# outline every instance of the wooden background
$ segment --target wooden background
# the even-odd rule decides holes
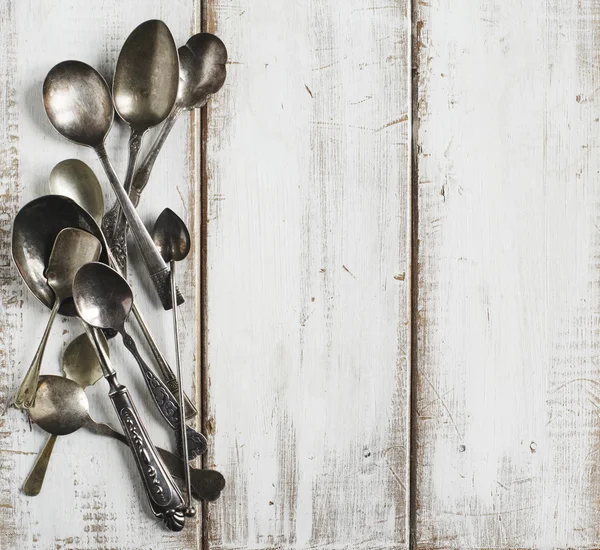
[[[148,18],[164,19],[180,45],[200,29],[218,34],[229,48],[228,80],[204,111],[181,117],[161,155],[138,211],[149,226],[166,205],[182,215],[196,236],[193,251],[181,272],[187,301],[182,311],[187,384],[203,411],[198,424],[209,438],[209,453],[195,465],[219,469],[229,482],[222,496],[180,534],[165,532],[150,515],[127,448],[84,432],[58,439],[42,495],[28,499],[19,490],[46,436],[14,409],[0,419],[0,549],[386,550],[600,548],[600,366],[598,358],[600,273],[600,8],[596,0],[309,0],[302,2],[231,0],[0,0],[0,402],[16,390],[42,333],[48,314],[20,282],[10,257],[11,222],[19,207],[47,191],[47,178],[54,164],[71,156],[87,161],[102,179],[108,206],[114,201],[93,152],[63,141],[48,124],[40,101],[45,73],[60,60],[76,58],[94,65],[110,80],[121,45],[133,28]],[[173,445],[145,394],[134,364],[115,341],[110,348],[121,379],[129,386],[157,444]],[[160,310],[133,257],[131,274],[137,300],[168,356],[172,358],[171,317]],[[81,328],[71,320],[59,319],[53,330],[43,372],[59,373],[61,352]],[[103,380],[88,391],[94,418],[116,424]],[[107,146],[120,174],[125,174],[127,131],[116,123]]]

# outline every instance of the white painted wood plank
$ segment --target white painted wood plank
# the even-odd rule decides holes
[[[418,547],[469,549],[498,548],[597,548],[600,543],[598,444],[600,433],[598,418],[598,331],[599,277],[598,273],[599,141],[598,54],[600,11],[594,0],[537,2],[529,0],[492,1],[444,0],[419,3],[419,115],[418,368],[416,525]]]
[[[123,40],[138,24],[147,19],[161,18],[169,25],[178,44],[183,44],[199,25],[199,14],[193,0],[140,0],[121,2],[114,0],[61,2],[16,0],[0,2],[0,183],[2,222],[1,297],[0,396],[2,403],[17,386],[30,362],[46,322],[48,314],[20,282],[9,256],[11,221],[19,207],[39,195],[47,193],[47,178],[54,164],[68,157],[79,157],[94,168],[106,190],[107,206],[113,203],[112,194],[93,152],[65,141],[48,125],[41,102],[41,86],[46,73],[56,62],[76,58],[96,66],[110,79]],[[30,432],[24,416],[12,409],[0,422],[0,548],[50,549],[119,548],[195,549],[200,547],[200,521],[190,522],[183,534],[170,534],[152,517],[128,450],[118,443],[82,432],[58,440],[42,494],[34,499],[24,496],[19,489],[46,437],[36,426]],[[155,171],[138,210],[149,226],[167,205],[188,221],[191,230],[198,235],[199,225],[197,133],[191,126],[187,115],[176,126],[155,167]],[[197,241],[191,255],[179,271],[187,301],[180,314],[184,330],[183,353],[188,388],[197,378],[199,297],[199,249]],[[122,349],[121,342],[111,343],[111,352],[121,380],[128,386],[155,441],[172,448],[173,442],[150,403],[135,363]],[[134,284],[140,308],[169,359],[174,356],[170,313],[163,312],[149,289]],[[75,322],[62,319],[55,324],[43,371],[59,374],[59,357],[66,344],[82,330]],[[107,396],[107,385],[103,380],[88,392],[94,417],[119,425]],[[127,134],[121,124],[112,130],[108,148],[119,174],[125,174]],[[199,392],[199,383],[190,393]]]
[[[360,0],[283,3],[266,0],[211,1],[208,5],[207,30],[221,37],[229,49],[229,75],[224,90],[214,97],[208,111],[207,148],[208,203],[207,350],[208,425],[212,431],[209,461],[225,474],[229,484],[222,499],[209,509],[210,548],[339,548],[370,549],[407,547],[408,427],[408,369],[407,218],[409,178],[409,63],[410,20],[406,1]]]

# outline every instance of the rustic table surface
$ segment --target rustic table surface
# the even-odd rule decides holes
[[[59,60],[78,59],[94,65],[110,80],[124,38],[143,20],[159,17],[169,25],[179,45],[201,29],[219,35],[229,50],[228,81],[205,109],[180,118],[159,159],[138,211],[149,226],[166,205],[182,216],[194,234],[193,252],[179,271],[187,300],[181,311],[186,386],[203,411],[197,425],[209,437],[209,453],[195,465],[219,469],[227,478],[227,490],[179,535],[167,532],[150,515],[129,452],[118,443],[82,432],[58,439],[42,494],[30,499],[19,490],[47,436],[13,409],[0,419],[0,549],[314,550],[599,548],[600,544],[600,105],[600,6],[596,0],[310,0],[302,2],[263,0],[0,0],[0,402],[15,392],[43,331],[48,313],[21,283],[10,257],[11,221],[23,203],[48,192],[48,176],[55,163],[72,156],[88,162],[100,177],[108,206],[114,199],[93,152],[62,140],[46,120],[40,90],[46,72]],[[137,301],[168,357],[174,356],[170,315],[162,313],[133,252],[130,270]],[[171,445],[131,360],[116,341],[110,351],[157,444]],[[54,326],[42,371],[59,374],[62,350],[82,329],[63,317]],[[94,418],[116,424],[104,380],[88,390]],[[107,146],[121,176],[125,171],[127,129],[116,122]]]

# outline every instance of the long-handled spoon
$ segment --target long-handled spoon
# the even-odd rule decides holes
[[[82,334],[73,340],[66,349],[63,356],[62,369],[66,377],[78,383],[83,389],[94,384],[103,377],[102,370],[94,350],[86,334]],[[41,491],[49,463],[58,434],[52,433],[43,447],[22,487],[24,493],[28,496],[37,496]],[[99,340],[107,355],[109,355],[108,342],[99,332]]]
[[[66,228],[58,233],[48,261],[46,272],[46,277],[48,284],[54,292],[55,297],[48,323],[33,360],[14,399],[14,403],[17,408],[30,408],[34,403],[43,356],[51,327],[61,304],[72,296],[72,285],[75,274],[80,267],[89,262],[95,261],[99,258],[102,248],[101,243],[90,233],[74,228]]]
[[[170,209],[166,207],[156,220],[152,233],[153,239],[164,261],[170,264],[171,276],[171,288],[172,296],[175,296],[176,289],[175,272],[176,262],[185,259],[189,253],[191,244],[190,234],[184,222]],[[179,402],[183,403],[183,384],[180,354],[177,306],[172,308],[176,359],[177,374],[179,385]],[[188,505],[191,501],[191,487],[189,469],[185,470],[185,477]],[[181,424],[183,447],[183,456],[187,456],[187,440],[185,436],[185,428]]]
[[[57,131],[66,138],[76,143],[93,148],[97,154],[108,177],[109,182],[119,201],[163,307],[169,310],[172,306],[168,268],[158,253],[149,234],[119,180],[108,158],[104,143],[113,121],[114,111],[109,89],[105,81],[97,71],[85,63],[74,61],[65,61],[52,68],[44,81],[43,90],[44,105],[48,118]],[[177,303],[183,303],[183,298],[179,293]]]
[[[148,129],[161,123],[171,112],[176,99],[179,77],[179,65],[177,49],[171,33],[163,21],[151,20],[139,25],[126,39],[118,58],[113,81],[113,102],[118,115],[130,126],[131,132],[129,142],[129,157],[126,175],[123,183],[125,192],[129,193],[136,163],[143,137]],[[118,200],[113,207],[105,216],[102,227],[122,273],[126,274],[127,255],[126,238],[127,228]]]
[[[68,379],[56,376],[44,376],[39,377],[41,381],[40,388],[44,390],[37,396],[36,403],[29,413],[39,427],[51,434],[60,435],[65,435],[83,428],[95,434],[113,438],[129,446],[129,439],[106,424],[96,422],[90,417],[87,397],[80,385],[71,383]],[[213,501],[217,499],[225,485],[225,480],[219,471],[191,468],[192,490],[195,497],[207,501]],[[156,449],[172,476],[183,479],[183,461],[172,453],[156,446]],[[61,396],[60,411],[52,404],[58,401],[53,397],[58,394]]]
[[[180,437],[180,406],[164,383],[150,370],[139,353],[134,340],[126,331],[124,326],[131,309],[133,298],[132,291],[126,280],[116,271],[104,264],[95,262],[86,264],[76,274],[73,284],[73,298],[79,315],[87,324],[99,329],[110,328],[120,333],[124,344],[136,360],[156,406],[165,420],[176,433],[178,444],[183,443]],[[193,459],[207,450],[207,443],[203,435],[186,425],[188,449],[188,458]]]
[[[84,163],[74,158],[60,162],[52,171],[50,177],[50,188],[52,193],[68,196],[88,212],[96,220],[101,220],[104,210],[104,202],[96,199],[102,199],[102,192],[100,184],[94,172]],[[167,386],[174,395],[178,394],[179,386],[175,375],[159,348],[134,301],[132,308],[132,312],[152,353],[162,376]],[[186,394],[185,399],[185,410],[186,418],[194,418],[197,414],[197,410]],[[109,257],[110,265],[118,271],[118,263]],[[109,256],[112,256],[109,249]]]
[[[141,194],[148,181],[155,161],[164,143],[180,114],[184,111],[199,108],[206,104],[211,95],[217,92],[223,86],[226,76],[227,50],[222,41],[214,35],[209,33],[200,33],[193,36],[178,50],[180,67],[178,92],[174,107],[165,121],[151,147],[141,161],[135,174],[130,193],[130,197],[135,207],[139,202]]]

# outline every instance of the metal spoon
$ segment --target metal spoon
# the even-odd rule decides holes
[[[62,369],[66,377],[76,382],[83,388],[93,385],[104,376],[98,359],[87,335],[83,334],[73,340],[66,349],[63,356]],[[24,493],[28,496],[37,496],[41,491],[49,463],[58,434],[52,433],[39,454],[22,488]],[[100,333],[100,343],[103,347],[107,355],[109,355],[108,342]]]
[[[70,161],[63,161],[53,169],[50,180],[52,192],[67,195],[63,190],[68,191],[72,199],[85,209],[97,220],[101,218],[103,213],[103,205],[91,198],[98,195],[102,198],[102,192],[100,184],[93,171],[84,163],[80,161],[75,162],[82,164],[86,169],[80,167],[76,170],[58,170],[59,166]],[[174,395],[178,394],[179,386],[174,373],[160,350],[142,317],[134,301],[132,308],[132,312],[153,355],[163,378],[167,386]],[[197,416],[197,410],[186,394],[185,399],[185,412],[188,419]],[[119,271],[117,262],[113,259],[109,248],[110,265]],[[56,172],[62,175],[54,181],[52,175]]]
[[[170,264],[171,276],[171,290],[173,301],[176,291],[175,270],[176,262],[185,259],[189,253],[191,241],[189,232],[184,222],[171,209],[165,208],[156,220],[152,233],[153,239],[164,261]],[[183,383],[180,354],[177,307],[172,308],[176,359],[177,374],[179,385],[179,402],[183,404]],[[191,501],[191,489],[189,469],[185,470],[185,478],[188,501],[189,506]],[[183,456],[187,456],[187,440],[185,436],[185,427],[181,424],[181,438],[183,442]]]
[[[35,405],[29,412],[33,420],[44,430],[53,435],[65,435],[66,430],[72,433],[83,427],[94,434],[111,437],[129,446],[129,439],[106,424],[96,422],[89,416],[89,403],[81,385],[71,383],[68,379],[56,376],[40,376],[40,391]],[[217,499],[225,485],[225,480],[219,471],[191,468],[192,490],[195,497],[206,501],[213,501]],[[156,449],[172,475],[182,480],[183,461],[173,453],[158,447]],[[60,403],[60,414],[57,413],[56,403]],[[60,401],[54,397],[60,395]]]
[[[49,184],[50,192],[54,194],[66,196],[72,199],[93,216],[96,222],[100,224],[104,211],[104,201],[102,190],[95,174],[87,164],[77,159],[67,159],[57,164],[53,169],[49,178]]]
[[[90,233],[76,228],[65,228],[58,233],[47,265],[46,278],[55,295],[54,302],[47,325],[33,360],[14,399],[14,403],[17,408],[30,408],[34,403],[43,356],[52,325],[61,304],[72,297],[72,285],[75,274],[80,267],[89,262],[95,261],[99,258],[102,248],[100,241]]]
[[[143,137],[148,129],[161,123],[171,112],[176,99],[179,76],[179,63],[177,49],[171,33],[163,21],[151,20],[139,25],[127,38],[122,48],[117,62],[113,83],[113,103],[118,114],[131,128],[129,143],[129,159],[124,184],[125,193],[129,193],[136,163]],[[115,256],[122,273],[126,273],[127,252],[126,243],[127,228],[118,200],[105,217],[102,226],[109,244],[114,250]]]
[[[177,435],[180,444],[180,406],[164,383],[150,370],[140,355],[134,340],[125,330],[124,325],[130,312],[133,301],[132,291],[126,280],[116,271],[104,264],[94,262],[84,265],[75,276],[73,284],[73,298],[79,315],[87,324],[100,329],[110,328],[119,332],[126,347],[136,359],[155,404],[164,418]],[[189,427],[186,428],[189,449],[188,458],[193,459],[207,450],[207,443],[203,435]]]
[[[133,180],[130,196],[132,202],[136,207],[139,202],[141,194],[148,181],[155,161],[166,139],[182,111],[199,108],[206,104],[211,95],[217,92],[223,86],[226,76],[227,50],[222,41],[214,35],[209,33],[200,33],[191,37],[184,46],[180,47],[178,51],[180,64],[179,83],[176,102],[150,149],[140,163]]]
[[[162,304],[165,309],[170,309],[172,305],[169,289],[169,270],[156,250],[149,234],[119,180],[107,156],[104,142],[113,122],[114,114],[110,93],[107,84],[99,73],[87,64],[76,61],[65,61],[52,68],[44,81],[43,90],[44,107],[51,123],[60,134],[73,142],[93,148],[100,160],[123,211]],[[183,303],[183,297],[178,293],[178,303]]]

